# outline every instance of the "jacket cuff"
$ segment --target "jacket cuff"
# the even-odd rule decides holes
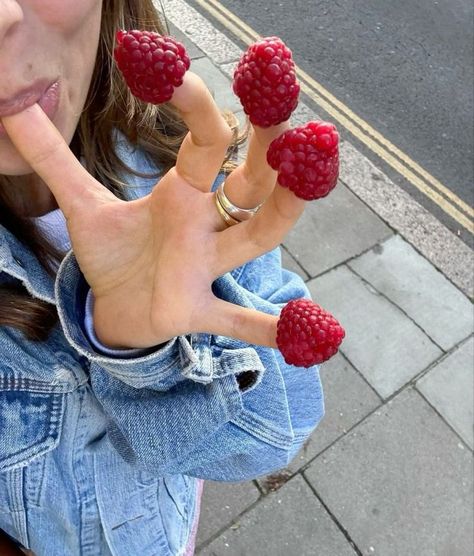
[[[76,351],[120,380],[136,388],[152,388],[158,390],[167,390],[183,380],[188,379],[205,384],[222,377],[247,371],[255,371],[258,376],[257,385],[264,368],[257,351],[253,348],[241,345],[223,346],[218,343],[211,346],[211,336],[207,334],[195,334],[188,336],[179,336],[158,347],[140,350],[141,354],[123,354],[111,356],[98,350],[89,338],[84,326],[86,311],[86,298],[90,289],[79,267],[73,251],[69,251],[63,260],[58,270],[55,285],[55,293],[58,315],[66,339]]]

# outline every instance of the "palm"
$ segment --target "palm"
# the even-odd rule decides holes
[[[214,277],[210,269],[215,268],[213,261],[216,252],[215,231],[220,222],[210,194],[197,191],[183,180],[173,176],[165,176],[150,194],[136,201],[126,202],[114,198],[91,209],[76,209],[67,220],[75,254],[86,279],[99,303],[104,302],[113,306],[121,306],[125,297],[132,291],[139,292],[140,304],[123,316],[125,320],[133,322],[135,318],[149,320],[155,337],[166,339],[169,334],[176,335],[193,331],[193,314],[198,314],[212,296],[210,285]],[[117,328],[122,325],[119,314],[114,318]],[[183,272],[184,266],[195,270],[191,272]],[[143,343],[143,338],[137,338],[134,343]],[[144,314],[142,307],[147,309]]]

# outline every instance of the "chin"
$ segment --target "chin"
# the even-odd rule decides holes
[[[0,176],[4,175],[9,176],[21,176],[34,173],[34,171],[28,163],[23,158],[14,145],[7,136],[0,136]],[[65,125],[59,117],[57,122],[53,122],[61,134],[64,140],[69,144],[74,134],[75,127],[68,121]]]
[[[10,142],[10,148],[3,148],[2,141],[0,141],[0,175],[13,176],[20,176],[33,173],[31,166],[25,161]]]

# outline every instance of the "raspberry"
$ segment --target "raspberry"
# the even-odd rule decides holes
[[[345,331],[334,317],[320,306],[307,299],[301,298],[289,302],[281,312],[277,327],[277,345],[287,363],[299,366],[307,367],[324,362],[335,354],[345,335]]]
[[[301,198],[307,200],[312,200],[326,196],[336,185],[339,171],[339,157],[338,148],[339,136],[335,127],[332,123],[312,121],[303,126],[286,131],[271,143],[267,152],[267,161],[272,168],[278,171],[278,181],[281,186],[288,188]]]
[[[117,45],[114,50],[114,56],[118,66],[124,77],[133,95],[145,102],[158,104],[169,101],[173,95],[174,89],[182,84],[184,75],[190,66],[190,60],[183,45],[171,37],[160,35],[154,32],[137,30],[127,31],[119,30],[116,35]]]
[[[241,58],[234,73],[233,90],[240,99],[244,109],[252,124],[262,127],[267,127],[278,124],[289,119],[290,115],[297,106],[300,87],[296,81],[295,68],[292,58],[291,50],[277,37],[268,37],[262,39],[250,46]]]

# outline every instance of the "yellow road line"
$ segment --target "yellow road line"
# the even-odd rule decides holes
[[[299,78],[302,91],[304,92],[369,148],[433,201],[459,223],[473,233],[474,227],[469,217],[474,216],[474,210],[461,199],[373,128],[300,68],[296,65],[296,70]],[[201,6],[246,44],[250,44],[261,37],[256,32],[216,0],[195,0]],[[458,206],[466,215],[453,206],[448,200]],[[419,173],[418,177],[412,170]]]
[[[418,164],[402,151],[394,145],[379,132],[372,127],[326,90],[326,89],[300,68],[298,68],[301,77],[311,86],[316,90],[318,90],[339,109],[346,114],[365,131],[392,152],[407,165],[423,177],[427,182],[432,184],[437,189],[446,197],[469,215],[474,217],[474,209],[466,203]]]
[[[467,217],[448,202],[437,192],[424,182],[410,170],[404,166],[401,162],[384,149],[381,149],[379,145],[372,139],[366,135],[347,118],[339,112],[330,104],[324,99],[318,95],[304,83],[300,83],[301,89],[328,113],[332,116],[368,147],[427,196],[431,199],[454,219],[468,230],[474,233],[474,228],[473,224]]]

